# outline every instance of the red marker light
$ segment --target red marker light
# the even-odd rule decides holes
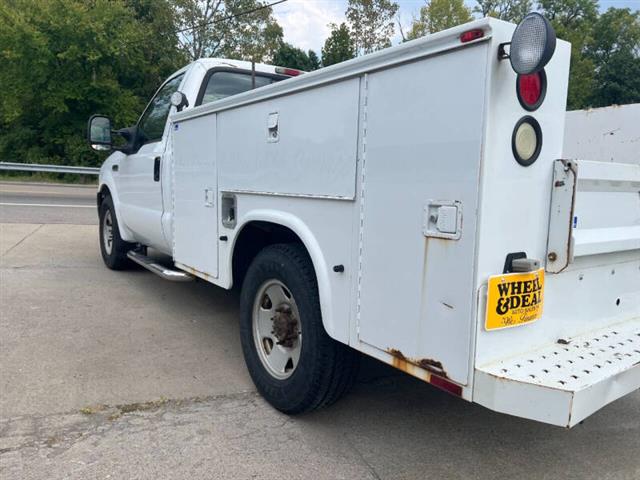
[[[429,382],[433,385],[447,392],[456,396],[462,396],[462,387],[448,380],[441,377],[435,375],[431,375]]]
[[[485,32],[481,29],[473,29],[475,30],[470,30],[465,32],[461,34],[460,39],[461,43],[466,43],[483,37]]]
[[[290,68],[280,67],[276,67],[275,70],[276,73],[291,76],[297,76],[306,72],[299,70]]]
[[[522,75],[518,75],[517,80],[517,91],[518,99],[523,108],[529,111],[536,110],[543,102],[546,91],[546,76],[543,69],[540,71],[532,74]]]

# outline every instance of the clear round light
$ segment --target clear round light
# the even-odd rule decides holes
[[[550,59],[554,52],[556,43],[555,32],[547,20],[541,15],[535,12],[527,15],[517,27],[513,34],[509,52],[511,65],[515,72],[519,74],[531,74],[543,68]]]
[[[183,93],[179,91],[176,91],[171,95],[170,100],[171,105],[178,107],[182,106],[183,100]]]
[[[515,149],[519,157],[525,162],[531,159],[531,158],[535,153],[537,148],[538,140],[536,132],[533,126],[527,122],[523,122],[517,129],[515,136]]]

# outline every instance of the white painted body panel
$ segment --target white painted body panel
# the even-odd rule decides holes
[[[557,279],[546,276],[544,318],[529,325],[496,331],[484,330],[486,287],[488,276],[502,273],[506,255],[511,252],[526,252],[528,258],[539,259],[544,266],[548,232],[553,162],[561,157],[564,125],[570,49],[566,42],[559,41],[554,56],[545,68],[548,84],[546,97],[539,109],[532,114],[540,123],[543,135],[543,146],[539,157],[533,165],[524,168],[514,160],[511,145],[511,133],[517,120],[528,113],[521,108],[516,96],[504,93],[513,91],[516,77],[508,62],[494,63],[488,74],[489,96],[495,100],[487,110],[486,135],[480,184],[481,197],[478,220],[475,282],[477,286],[478,312],[475,363],[479,365],[518,353],[526,346],[533,348],[554,342],[569,331],[581,332],[585,317],[571,311],[573,305],[560,300],[558,309],[551,308],[556,294],[561,298],[568,294],[566,288],[555,288]],[[501,23],[500,28],[507,28]]]
[[[483,19],[364,57],[171,115],[167,147],[171,160],[162,165],[163,198],[162,231],[178,266],[227,289],[233,285],[232,259],[238,236],[251,221],[271,222],[289,228],[300,238],[310,255],[316,273],[324,328],[331,337],[429,382],[441,379],[458,388],[461,396],[499,411],[566,426],[639,386],[637,369],[606,369],[586,386],[549,390],[547,384],[525,381],[519,375],[495,375],[495,367],[537,351],[547,351],[560,339],[583,339],[616,323],[632,340],[640,310],[640,249],[633,243],[623,250],[613,228],[629,226],[632,243],[639,220],[632,197],[619,198],[612,188],[601,189],[581,207],[588,230],[599,229],[603,237],[582,239],[567,266],[559,273],[547,272],[543,318],[531,324],[490,332],[484,329],[488,277],[502,273],[507,253],[522,252],[546,265],[554,162],[562,156],[570,46],[561,40],[546,70],[548,82],[546,98],[539,110],[529,113],[520,106],[515,93],[516,76],[508,62],[497,60],[498,44],[508,42],[515,26],[492,19]],[[544,141],[539,159],[527,168],[513,159],[511,137],[516,121],[528,113],[540,122]],[[221,196],[235,194],[237,224],[230,229],[222,225]],[[627,174],[624,168],[585,164],[584,172],[597,178]],[[190,71],[184,87],[193,95],[207,68]],[[461,45],[459,35],[472,27],[484,30],[483,38]],[[588,213],[594,203],[619,212]],[[524,394],[542,401],[513,403]],[[442,218],[433,221],[431,213],[443,205]],[[216,189],[213,202],[206,190]],[[342,274],[332,268],[343,264]]]
[[[135,234],[136,239],[141,243],[158,248],[164,247],[165,240],[160,227],[163,205],[160,182],[153,181],[154,161],[156,157],[164,157],[165,141],[144,144],[137,153],[128,156],[119,163],[119,170],[115,174],[120,203],[120,218],[122,223]]]
[[[311,90],[302,95],[291,95],[219,113],[218,150],[220,154],[220,182],[225,191],[283,194],[353,199],[355,195],[356,158],[358,119],[358,95],[359,83],[357,79],[350,79],[318,89]],[[268,122],[269,116],[277,114],[279,137],[276,141],[269,141]]]
[[[364,141],[362,192],[362,244],[361,248],[358,322],[360,330],[360,340],[380,349],[401,352],[404,357],[442,364],[449,378],[463,385],[468,383],[472,332],[470,319],[474,310],[473,273],[478,183],[482,147],[485,77],[488,51],[487,42],[444,55],[396,68],[367,75],[366,135]],[[459,240],[427,237],[423,234],[424,210],[430,199],[457,201],[462,212],[462,233]],[[473,71],[477,76],[470,84],[467,71]]]
[[[605,162],[640,164],[640,104],[632,104],[584,110],[567,112],[566,117],[564,141],[562,158],[569,159],[578,159]]]

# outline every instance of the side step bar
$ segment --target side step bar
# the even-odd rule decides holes
[[[148,270],[166,280],[178,282],[194,281],[194,276],[180,270],[175,270],[160,264],[156,262],[151,258],[137,251],[132,250],[127,253],[128,258]]]

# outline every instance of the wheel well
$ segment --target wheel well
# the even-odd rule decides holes
[[[232,262],[233,282],[234,288],[239,288],[242,284],[247,271],[251,263],[258,253],[266,247],[270,245],[281,243],[298,243],[304,245],[299,236],[292,230],[287,227],[275,223],[259,221],[253,221],[245,225],[239,235],[234,248]]]
[[[97,205],[98,209],[99,209],[102,203],[107,196],[110,196],[110,192],[109,188],[105,185],[103,185],[100,189],[97,195]]]

